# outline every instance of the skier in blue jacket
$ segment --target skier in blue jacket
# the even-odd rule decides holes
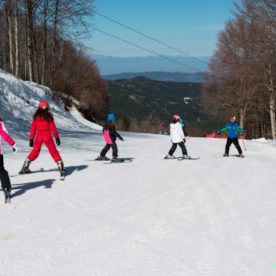
[[[242,150],[239,144],[238,137],[239,135],[243,135],[243,131],[242,129],[236,121],[236,117],[233,115],[231,115],[230,118],[230,122],[226,124],[224,128],[220,129],[217,133],[218,134],[220,134],[224,132],[227,132],[227,141],[225,149],[224,157],[228,157],[229,155],[229,150],[232,143],[234,144],[238,151],[240,157],[244,157]]]

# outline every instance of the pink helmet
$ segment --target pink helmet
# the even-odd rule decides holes
[[[44,109],[49,108],[49,105],[47,101],[40,101],[38,105],[38,108]]]
[[[230,117],[230,121],[234,120],[235,122],[236,118],[235,115],[231,115]]]
[[[177,121],[180,120],[180,116],[176,114],[175,113],[172,117],[172,119]]]

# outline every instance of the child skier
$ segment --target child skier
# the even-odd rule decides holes
[[[242,150],[239,144],[238,137],[239,135],[243,135],[243,131],[242,129],[236,121],[236,117],[233,115],[231,115],[230,118],[230,122],[226,124],[226,126],[218,131],[217,130],[217,134],[220,134],[224,132],[227,132],[227,141],[225,149],[224,157],[228,157],[229,155],[229,150],[232,143],[234,144],[238,151],[240,157],[244,157]]]
[[[118,138],[122,141],[124,141],[124,140],[121,136],[116,130],[115,123],[116,117],[114,113],[110,113],[107,115],[107,119],[103,128],[103,134],[106,144],[104,148],[102,150],[99,157],[95,159],[98,160],[110,160],[105,156],[111,147],[112,148],[112,152],[113,160],[116,160],[118,157],[118,148],[116,142],[116,138]]]
[[[29,138],[30,139],[29,144],[34,149],[30,153],[25,161],[21,170],[19,173],[22,174],[30,173],[31,172],[29,168],[31,162],[35,160],[39,156],[42,145],[45,144],[52,157],[57,164],[62,178],[63,178],[65,174],[64,165],[61,157],[54,143],[52,135],[56,138],[56,143],[59,147],[60,143],[59,135],[55,125],[53,116],[49,110],[49,104],[45,101],[41,101],[38,106],[38,108],[33,117]]]
[[[173,115],[171,124],[170,125],[170,134],[172,145],[171,149],[170,149],[168,154],[165,157],[165,159],[174,159],[173,153],[175,152],[177,145],[181,148],[184,160],[185,159],[191,159],[190,155],[189,157],[187,151],[187,150],[185,146],[185,136],[184,132],[180,123],[180,116],[175,114],[176,115]]]
[[[10,198],[11,186],[9,175],[7,171],[5,170],[4,165],[3,152],[1,146],[1,138],[2,138],[13,148],[13,152],[15,152],[17,151],[15,142],[14,141],[8,133],[5,127],[4,123],[0,117],[0,178],[2,189],[5,195],[5,203],[9,203],[10,202]]]

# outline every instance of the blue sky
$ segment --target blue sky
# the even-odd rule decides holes
[[[233,3],[239,0],[138,0],[95,0],[94,5],[95,11],[140,31],[159,40],[160,40],[194,56],[211,56],[216,48],[217,34],[222,30],[226,21],[231,18],[231,12],[233,9]],[[92,31],[92,37],[84,41],[85,45],[92,48],[94,54],[106,55],[119,57],[138,56],[147,56],[152,54],[135,47],[95,31]],[[90,27],[94,27],[149,49],[164,55],[178,55],[180,54],[157,43],[142,37],[126,29],[103,18],[96,14],[90,22]]]

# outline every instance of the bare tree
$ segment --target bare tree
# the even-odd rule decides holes
[[[92,0],[55,0],[51,1],[47,0],[0,0],[0,21],[1,25],[0,40],[0,66],[4,69],[24,79],[26,79],[47,85],[56,91],[56,95],[65,98],[69,105],[71,95],[80,101],[80,107],[89,119],[95,116],[99,116],[107,110],[109,102],[109,98],[105,82],[101,78],[95,63],[81,46],[80,39],[88,33],[87,18],[92,15]]]
[[[261,136],[267,128],[266,117],[263,112],[259,112],[259,119],[257,120],[252,114],[255,110],[266,109],[270,116],[272,138],[276,139],[275,126],[275,78],[276,74],[275,69],[275,37],[276,33],[275,24],[275,15],[276,5],[275,1],[269,0],[243,0],[240,5],[236,4],[236,8],[235,17],[227,23],[225,29],[220,35],[218,41],[218,48],[209,65],[208,76],[208,81],[205,85],[205,92],[204,99],[206,105],[219,106],[217,113],[223,116],[226,113],[234,112],[239,115],[241,126],[245,125],[246,129],[255,128],[254,133],[258,132]],[[210,89],[216,90],[211,94],[215,95],[214,101],[207,100],[207,96],[210,95]]]

